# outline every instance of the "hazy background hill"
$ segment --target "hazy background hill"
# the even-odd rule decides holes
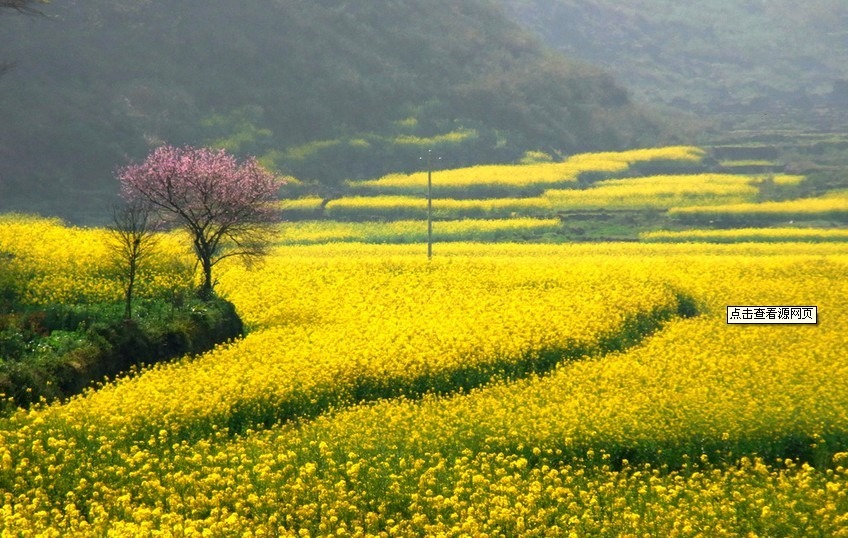
[[[711,0],[707,2],[688,2],[669,0],[500,0],[510,13],[554,47],[575,58],[579,58],[609,70],[631,90],[635,98],[722,118],[726,127],[752,125],[760,127],[801,121],[818,128],[832,128],[835,114],[844,123],[848,97],[848,2],[841,0]]]
[[[386,0],[362,2],[295,0],[263,2],[231,2],[220,0],[58,0],[44,8],[47,19],[0,14],[4,60],[16,60],[16,67],[0,77],[0,209],[38,210],[67,217],[101,214],[116,191],[113,169],[131,159],[142,159],[152,147],[161,143],[216,144],[237,152],[259,155],[266,164],[305,180],[318,180],[329,188],[346,178],[373,177],[389,171],[421,169],[419,158],[430,147],[443,156],[441,166],[513,161],[530,149],[562,154],[656,143],[664,131],[656,121],[633,106],[626,90],[601,70],[569,61],[541,45],[536,37],[505,16],[498,4],[483,0]]]

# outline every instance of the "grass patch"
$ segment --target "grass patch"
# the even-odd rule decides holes
[[[731,243],[750,242],[848,242],[848,229],[808,228],[740,228],[724,230],[699,229],[676,231],[654,231],[639,233],[639,239],[646,242],[668,243],[687,242]]]

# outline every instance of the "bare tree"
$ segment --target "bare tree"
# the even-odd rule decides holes
[[[122,206],[116,207],[113,211],[113,225],[109,230],[111,239],[110,244],[115,254],[114,261],[124,281],[125,311],[125,319],[132,319],[132,308],[135,286],[140,270],[153,253],[157,240],[149,206],[141,201],[131,201]]]
[[[34,7],[35,4],[45,4],[49,3],[49,0],[0,0],[0,9],[6,8],[14,10],[20,13],[33,14],[42,14],[41,11]]]
[[[44,4],[49,3],[49,0],[0,0],[0,10],[5,9],[9,9],[20,13],[32,15],[43,15],[43,13],[34,6],[37,4]],[[1,75],[13,67],[15,63],[9,62],[2,62],[0,65],[0,75]]]

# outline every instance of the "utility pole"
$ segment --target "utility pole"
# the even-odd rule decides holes
[[[428,259],[432,259],[432,171],[431,160],[432,150],[429,148],[427,157],[428,169],[428,177],[427,196],[428,204],[427,208],[428,230],[428,246],[427,253]]]
[[[428,244],[427,253],[428,259],[432,259],[432,149],[429,149],[427,155],[427,211],[428,233]]]

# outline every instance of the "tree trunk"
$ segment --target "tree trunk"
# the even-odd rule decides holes
[[[130,251],[128,272],[127,273],[127,281],[125,291],[125,297],[126,301],[125,310],[125,319],[128,320],[132,319],[132,304],[134,287],[134,283],[136,278],[139,254],[138,243],[134,243],[133,247]]]
[[[132,320],[132,308],[133,288],[133,284],[131,281],[126,288],[125,298],[126,302],[125,307],[125,320]]]
[[[213,298],[214,294],[212,276],[212,265],[210,257],[204,257],[201,261],[203,272],[203,281],[198,292],[199,297],[203,300],[209,300]]]

